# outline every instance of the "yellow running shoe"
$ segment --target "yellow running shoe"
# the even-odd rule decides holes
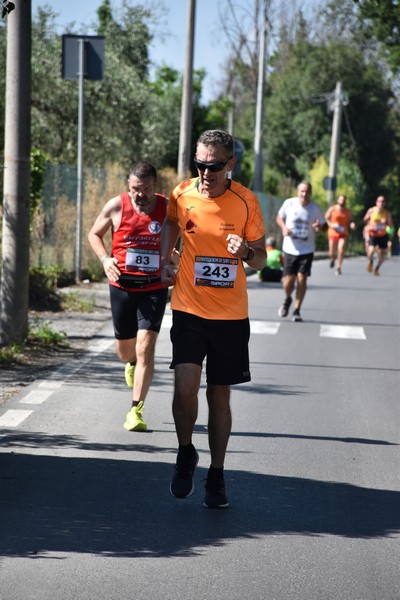
[[[132,431],[147,431],[147,425],[144,421],[142,417],[143,409],[143,403],[144,402],[140,401],[137,406],[134,407],[127,413],[126,420],[123,426],[125,430]]]
[[[135,367],[137,366],[130,363],[128,361],[125,366],[125,377],[126,383],[128,387],[133,388],[134,377]]]

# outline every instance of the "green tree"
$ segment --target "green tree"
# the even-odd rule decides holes
[[[123,2],[117,18],[113,14],[109,0],[104,0],[97,12],[98,18],[97,33],[105,36],[105,71],[103,81],[85,81],[84,158],[85,165],[102,165],[115,162],[127,165],[133,160],[146,159],[154,161],[158,167],[169,166],[176,167],[178,151],[182,89],[182,75],[166,65],[156,71],[154,81],[150,80],[149,70],[150,66],[149,48],[152,38],[151,30],[156,18],[154,13],[140,5],[132,7],[127,2]],[[32,101],[33,108],[32,131],[34,145],[59,161],[71,164],[76,163],[77,138],[78,81],[63,81],[60,76],[61,37],[56,34],[55,20],[56,15],[46,6],[39,10],[33,24],[34,56],[33,61],[34,69]],[[201,102],[202,83],[205,75],[204,69],[194,72],[193,85],[193,138],[204,128],[205,123],[211,126],[215,121],[213,116],[208,117],[208,110]],[[76,33],[72,23],[70,33]]]
[[[391,67],[395,72],[400,70],[400,3],[396,0],[353,0],[358,7],[362,17],[367,20],[367,25],[371,33],[381,42],[384,53]]]
[[[383,27],[396,30],[396,22],[400,25],[400,16],[398,7],[393,11],[386,2],[355,2],[351,0],[335,0],[326,3],[321,9],[316,19],[315,39],[321,44],[333,44],[339,39],[352,47],[356,46],[363,58],[366,67],[373,66],[368,72],[370,79],[369,86],[374,84],[374,71],[379,70],[379,76],[375,83],[379,86],[382,79],[384,83],[382,94],[388,98],[388,90],[390,90],[388,102],[383,99],[386,127],[384,133],[388,135],[387,148],[393,158],[389,161],[386,153],[383,161],[386,165],[384,178],[367,187],[356,177],[357,198],[362,198],[364,188],[364,202],[370,205],[378,193],[384,193],[396,221],[400,220],[400,206],[398,200],[400,196],[400,167],[395,157],[399,156],[400,124],[399,106],[394,98],[398,84],[398,80],[392,54],[388,65],[389,53],[382,43],[383,37],[378,33],[376,19],[378,15]],[[358,161],[356,140],[353,144],[353,151],[348,148],[341,148],[341,156],[352,163]],[[370,160],[381,159],[376,153],[374,132],[370,129],[371,139]],[[364,115],[356,114],[359,121],[364,120]],[[380,111],[380,101],[377,101],[375,110]],[[366,11],[362,8],[368,4],[371,10]],[[354,206],[353,211],[355,215],[358,207]],[[343,117],[349,118],[346,110]],[[372,27],[372,17],[376,26]],[[391,64],[393,72],[389,73]],[[364,94],[361,90],[357,94]]]
[[[296,180],[301,175],[296,169],[296,159],[300,158],[311,166],[318,155],[329,157],[332,115],[329,110],[332,100],[332,94],[335,82],[341,80],[349,99],[344,115],[341,140],[341,151],[346,151],[357,163],[370,190],[375,190],[382,178],[395,160],[393,144],[394,132],[390,124],[389,117],[393,95],[388,83],[373,57],[367,64],[362,53],[353,43],[330,42],[325,45],[313,43],[303,36],[283,49],[288,59],[272,73],[269,83],[269,94],[266,104],[266,121],[269,134],[266,138],[267,160],[280,171]]]
[[[47,8],[39,8],[37,15],[33,20],[32,27],[32,80],[31,99],[32,121],[31,129],[32,133],[32,145],[61,161],[72,162],[76,159],[77,117],[78,98],[75,85],[62,80],[60,64],[61,60],[61,37],[57,35],[55,22],[56,14]]]
[[[294,12],[295,3],[281,3],[279,10],[269,14],[269,38],[274,35],[274,53],[270,58],[266,88],[264,137],[265,179],[273,190],[286,189],[288,180],[295,182],[306,175],[319,155],[329,159],[333,114],[331,110],[334,89],[337,81],[341,80],[350,102],[344,109],[341,136],[340,154],[360,176],[355,195],[365,194],[364,202],[378,191],[384,177],[393,172],[390,182],[400,180],[396,159],[399,127],[399,115],[386,62],[378,51],[379,44],[370,26],[353,0],[335,0],[317,3],[311,19],[307,20],[301,11]],[[234,100],[234,133],[244,141],[251,162],[255,115],[255,87],[257,67],[257,38],[246,31],[246,24],[250,18],[255,32],[254,21],[259,2],[255,1],[253,13],[239,3],[225,2],[228,7],[223,24],[223,30],[233,49],[226,70],[226,95]]]
[[[144,118],[143,127],[146,132],[146,136],[143,143],[144,156],[156,163],[157,167],[168,166],[176,168],[179,144],[180,113],[182,93],[182,76],[175,70],[165,65],[156,70],[154,82],[149,82],[147,87],[148,91],[146,111]]]
[[[143,124],[147,108],[148,89],[147,84],[149,65],[148,47],[151,39],[148,23],[151,17],[151,12],[140,6],[131,7],[124,3],[120,21],[116,21],[104,2],[98,31],[106,37],[104,79],[100,81],[85,81],[84,160],[86,164],[104,164],[108,162],[127,162],[133,157],[140,155],[145,135]],[[33,44],[32,137],[34,146],[43,150],[56,159],[70,164],[76,162],[77,140],[78,81],[62,81],[60,72],[61,38],[56,34],[55,19],[56,15],[47,7],[40,8],[33,22]]]
[[[97,13],[99,22],[98,33],[100,35],[105,35],[109,23],[113,20],[111,6],[109,0],[103,0],[102,5],[98,8]]]
[[[337,187],[335,194],[336,199],[341,194],[346,195],[348,207],[352,210],[354,216],[358,215],[363,208],[363,204],[360,204],[360,200],[364,197],[364,185],[361,173],[357,165],[348,157],[343,156],[338,160],[337,179]],[[324,178],[328,176],[329,170],[329,163],[323,155],[316,158],[309,172],[305,177],[311,181],[313,190],[313,199],[317,201],[324,210],[328,209],[327,198],[327,193],[323,186]]]

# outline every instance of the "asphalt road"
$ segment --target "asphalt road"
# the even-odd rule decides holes
[[[253,274],[248,281],[252,330],[251,344],[252,382],[232,388],[233,429],[224,470],[231,509],[216,511],[203,508],[204,478],[209,464],[205,387],[200,390],[200,412],[193,439],[201,458],[195,475],[196,489],[192,497],[179,502],[168,494],[176,452],[176,440],[171,413],[173,378],[170,370],[169,311],[158,342],[156,372],[145,410],[149,433],[128,433],[121,427],[130,404],[130,392],[125,386],[122,366],[115,357],[112,332],[109,322],[93,340],[84,359],[63,365],[48,379],[30,385],[0,408],[0,600],[211,600],[400,600],[400,463],[399,456],[400,258],[396,257],[384,263],[380,278],[367,273],[365,258],[347,259],[341,276],[335,276],[326,261],[315,261],[302,313],[304,323],[279,318],[276,311],[284,298],[279,284],[260,284]]]

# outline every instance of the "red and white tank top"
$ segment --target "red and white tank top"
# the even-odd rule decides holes
[[[112,240],[112,256],[118,259],[118,263],[122,274],[127,274],[139,276],[160,276],[160,240],[161,228],[166,216],[167,201],[166,197],[160,194],[155,194],[157,204],[150,215],[139,215],[133,207],[129,193],[121,193],[121,218],[119,227],[113,231]],[[148,291],[166,287],[159,282],[153,282],[136,291]],[[121,287],[118,283],[110,282],[112,284]]]

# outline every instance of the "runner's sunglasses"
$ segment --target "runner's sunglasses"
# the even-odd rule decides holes
[[[225,161],[205,162],[194,159],[194,163],[197,169],[203,172],[207,169],[212,172],[218,172],[224,169],[224,168],[228,163],[231,159],[232,157]]]

